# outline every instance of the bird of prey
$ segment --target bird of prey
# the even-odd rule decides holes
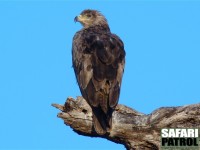
[[[101,135],[108,134],[111,128],[112,124],[112,115],[113,111],[118,103],[120,92],[121,83],[124,70],[125,60],[125,52],[123,43],[121,39],[116,35],[111,32],[108,23],[106,19],[99,11],[87,9],[87,10],[82,11],[80,15],[75,17],[73,21],[82,23],[83,28],[75,34],[73,38],[72,53],[72,61],[75,74],[81,93],[83,97],[92,108],[93,122],[94,129],[97,134]]]

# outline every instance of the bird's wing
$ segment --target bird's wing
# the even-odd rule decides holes
[[[83,96],[89,103],[91,105],[95,107],[100,105],[106,114],[108,107],[114,108],[118,101],[120,91],[121,81],[123,73],[124,67],[124,61],[125,53],[123,43],[116,35],[112,34],[94,34],[92,33],[85,36],[78,34],[75,35],[73,42],[73,65],[78,83]]]
[[[93,75],[92,65],[91,58],[91,54],[89,53],[85,53],[85,52],[88,47],[88,46],[86,42],[83,37],[81,32],[77,32],[74,37],[73,39],[72,50],[72,62],[76,77],[77,81],[83,97],[86,99],[87,97],[86,91],[85,91],[87,86]]]

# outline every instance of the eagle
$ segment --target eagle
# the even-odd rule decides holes
[[[82,23],[83,28],[75,34],[73,38],[72,51],[72,61],[75,74],[81,93],[84,99],[85,99],[92,109],[93,123],[94,130],[97,134],[102,135],[109,133],[112,126],[112,114],[115,108],[118,103],[120,92],[121,83],[124,70],[125,60],[125,54],[124,45],[121,39],[115,34],[111,33],[108,23],[106,19],[99,11],[87,9],[87,10],[82,11],[80,15],[75,17],[73,21]]]

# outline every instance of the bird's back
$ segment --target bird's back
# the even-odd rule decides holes
[[[96,122],[95,130],[101,134],[104,134],[111,125],[111,120],[112,112],[118,102],[120,91],[122,77],[124,68],[125,60],[125,53],[123,43],[117,35],[111,34],[109,29],[105,29],[101,27],[95,26],[94,28],[90,28],[84,29],[76,33],[73,40],[73,47],[72,51],[73,59],[73,65],[76,76],[77,81],[83,97],[85,98],[92,108],[93,110],[94,127]]]

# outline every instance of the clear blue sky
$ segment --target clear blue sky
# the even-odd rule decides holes
[[[75,97],[81,95],[76,83],[71,61],[71,53],[72,37],[82,26],[73,22],[74,17],[79,14],[82,10],[87,8],[100,10],[108,19],[112,32],[118,34],[124,42],[127,55],[125,71],[119,103],[126,105],[147,114],[162,106],[177,106],[191,104],[200,102],[200,1],[149,1],[103,1],[99,2],[95,1],[41,1],[19,1],[15,0],[11,1],[0,0],[0,149],[4,150],[9,149],[33,149],[35,150],[40,149],[45,150],[54,149],[58,150],[77,149],[113,149],[124,150],[125,148],[121,145],[113,143],[104,139],[86,137],[78,135],[72,131],[69,127],[64,125],[62,120],[56,117],[58,110],[51,107],[51,103],[58,103],[63,104],[68,96]]]

